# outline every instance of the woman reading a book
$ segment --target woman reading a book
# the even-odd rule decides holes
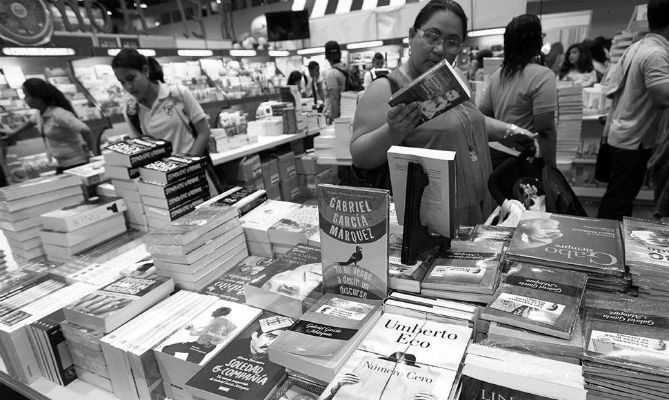
[[[408,62],[404,63],[384,79],[374,80],[360,100],[356,112],[350,149],[355,167],[366,170],[382,167],[387,161],[387,150],[393,145],[453,151],[457,152],[457,213],[460,224],[472,225],[483,222],[492,210],[493,202],[487,190],[486,183],[492,170],[487,141],[503,137],[505,133],[521,133],[533,136],[529,132],[499,121],[485,118],[471,101],[466,101],[418,126],[422,117],[421,103],[417,101],[407,104],[399,104],[391,108],[388,104],[388,98],[399,89],[410,85],[412,81],[444,59],[451,63],[455,61],[466,35],[467,18],[460,5],[451,0],[431,0],[420,11],[409,33],[410,46]]]

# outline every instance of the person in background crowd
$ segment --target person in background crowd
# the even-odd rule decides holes
[[[660,131],[660,123],[669,106],[669,0],[649,0],[647,13],[650,32],[644,38],[630,46],[622,56],[620,68],[621,79],[613,94],[613,106],[608,116],[604,132],[611,149],[611,165],[608,186],[599,206],[598,218],[616,219],[620,220],[624,216],[631,216],[634,201],[642,185],[648,162]]]
[[[560,69],[564,60],[564,47],[561,42],[555,42],[550,45],[550,50],[545,58],[545,65],[555,73],[555,75],[559,75]]]
[[[370,170],[384,165],[387,161],[386,151],[393,145],[453,151],[457,152],[457,181],[464,183],[458,187],[456,213],[459,217],[459,224],[471,225],[484,222],[492,210],[493,202],[485,185],[492,170],[487,140],[496,140],[508,132],[528,135],[528,141],[532,143],[532,133],[496,120],[485,118],[470,100],[417,127],[421,116],[420,101],[391,107],[387,104],[394,87],[399,88],[405,87],[418,76],[445,58],[452,63],[458,55],[463,41],[466,36],[467,17],[459,4],[451,0],[431,0],[422,8],[409,31],[409,60],[393,71],[387,78],[375,80],[360,98],[355,117],[350,148],[354,166],[361,169]]]
[[[484,58],[493,57],[493,52],[489,49],[481,49],[476,55],[476,69],[474,73],[473,80],[476,81],[483,81],[485,73],[484,68]]]
[[[593,41],[586,41],[592,57],[593,66],[596,72],[596,76],[597,82],[601,82],[608,69],[610,64],[608,56],[608,49],[610,49],[611,41],[609,38],[608,40],[601,36],[597,36]]]
[[[323,88],[323,81],[320,74],[320,65],[315,61],[311,61],[308,65],[309,77],[308,82],[306,86],[306,97],[313,97],[314,101],[314,104],[318,104],[318,101],[324,101],[325,98]]]
[[[346,77],[343,71],[346,71],[346,65],[341,62],[341,52],[339,44],[335,41],[328,41],[325,45],[325,56],[330,64],[331,68],[325,72],[325,76],[324,80],[325,86],[325,97],[323,113],[326,118],[326,122],[330,124],[340,116],[341,92],[345,91]]]
[[[136,136],[143,134],[170,141],[174,153],[200,156],[205,155],[211,134],[205,113],[200,105],[186,88],[178,85],[168,85],[164,83],[162,69],[157,61],[152,57],[146,57],[133,49],[123,49],[112,59],[112,67],[117,78],[127,92],[135,98],[137,102],[131,102],[127,105],[126,114],[130,123],[131,132]],[[141,131],[140,133],[130,118],[138,118]],[[194,131],[190,128],[191,123]]]
[[[70,102],[61,91],[51,84],[41,79],[31,77],[24,82],[22,88],[25,95],[25,101],[28,106],[39,111],[41,121],[29,121],[12,132],[6,132],[9,141],[15,140],[22,133],[36,126],[40,128],[41,133],[46,149],[49,158],[57,162],[56,173],[61,174],[64,170],[88,163],[90,153],[88,145],[84,138],[88,138],[91,134],[90,128],[78,118]]]
[[[301,94],[305,94],[306,78],[300,71],[295,70],[290,73],[286,84],[289,85],[296,85]]]
[[[368,88],[372,81],[381,75],[386,75],[391,72],[384,67],[385,60],[383,54],[376,52],[372,59],[372,68],[366,71],[363,77],[363,86],[365,89]]]
[[[560,81],[572,81],[575,85],[579,85],[585,87],[591,87],[596,81],[596,74],[592,62],[592,57],[587,47],[580,43],[569,46],[564,61],[560,70],[559,77]]]
[[[514,18],[507,26],[504,36],[504,59],[501,69],[497,69],[491,76],[483,93],[479,107],[483,114],[537,133],[541,158],[533,161],[534,173],[530,176],[540,178],[544,163],[555,165],[556,151],[556,131],[554,117],[557,105],[557,93],[555,77],[550,69],[537,63],[542,45],[542,28],[540,19],[534,15],[522,15]],[[508,156],[499,151],[491,150],[493,168],[497,168]]]

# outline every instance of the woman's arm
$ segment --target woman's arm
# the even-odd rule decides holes
[[[403,140],[417,124],[421,115],[418,101],[407,105],[401,104],[391,108],[387,103],[391,93],[390,84],[387,79],[378,79],[373,82],[363,95],[356,110],[353,129],[353,135],[350,146],[353,164],[359,168],[370,169],[380,166],[387,161],[386,151],[393,145],[399,145]]]
[[[2,131],[0,132],[7,135],[7,140],[12,141],[13,141],[17,140],[20,135],[31,129],[37,125],[30,119],[29,120],[25,122],[25,123],[13,130],[9,131]]]
[[[526,136],[530,139],[536,139],[537,135],[525,129],[512,124],[501,121],[488,116],[485,116],[485,122],[486,130],[489,141],[498,141],[508,136],[521,134]]]
[[[533,115],[533,124],[538,134],[537,138],[542,157],[547,165],[556,165],[556,131],[554,117],[554,111]]]
[[[208,122],[206,118],[201,118],[198,122],[193,124],[197,132],[197,136],[192,146],[188,152],[189,155],[201,156],[204,155],[208,145],[211,134],[210,128]]]

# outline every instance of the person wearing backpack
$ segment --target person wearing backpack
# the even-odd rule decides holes
[[[332,124],[334,120],[340,116],[341,91],[358,91],[362,90],[361,82],[355,82],[348,72],[345,64],[341,62],[341,52],[339,44],[335,41],[328,41],[325,45],[325,56],[332,67],[325,72],[324,82],[325,88],[325,99],[323,113],[326,118],[326,124]]]

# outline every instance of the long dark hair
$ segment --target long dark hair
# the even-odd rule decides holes
[[[138,52],[137,50],[133,49],[124,48],[114,57],[111,64],[112,68],[123,68],[134,69],[141,72],[144,66],[148,66],[149,74],[148,79],[153,82],[164,82],[163,70],[159,63],[152,57],[147,57]]]
[[[300,71],[295,70],[290,73],[287,81],[287,85],[299,85],[300,81],[304,78],[306,84],[306,79]]]
[[[60,107],[76,115],[71,103],[61,91],[53,85],[39,78],[30,78],[25,81],[22,86],[25,93],[33,97],[41,99],[45,105],[53,107]]]
[[[579,72],[584,73],[591,72],[594,68],[592,61],[592,57],[588,48],[581,43],[577,43],[570,46],[566,52],[564,61],[560,70],[560,79],[567,75],[571,69],[577,69]],[[573,48],[577,48],[579,51],[579,58],[576,64],[572,64],[569,59],[569,56]]]
[[[540,54],[543,41],[541,21],[536,15],[526,14],[513,18],[506,28],[504,35],[504,59],[501,72],[504,78],[510,78],[521,71]]]
[[[431,0],[422,8],[416,17],[413,27],[415,29],[420,29],[437,11],[449,11],[456,15],[462,21],[462,40],[466,39],[467,29],[467,17],[460,5],[454,1],[450,0]]]

